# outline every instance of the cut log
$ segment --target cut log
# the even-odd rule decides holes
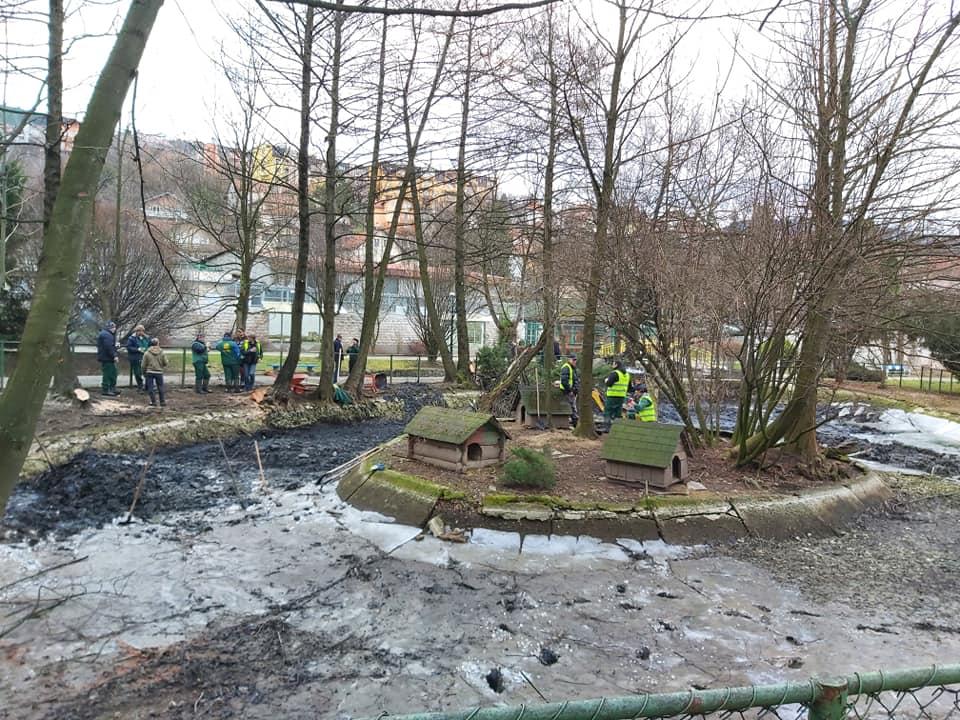
[[[80,388],[75,388],[72,392],[73,397],[75,402],[80,405],[84,407],[88,406],[90,400],[90,396],[89,392],[84,389]]]

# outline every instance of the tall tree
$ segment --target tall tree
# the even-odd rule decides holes
[[[866,0],[857,3],[817,0],[806,5],[812,17],[803,18],[812,30],[799,44],[791,39],[789,53],[795,60],[788,88],[765,84],[783,105],[787,115],[803,129],[808,145],[810,185],[807,194],[806,232],[810,240],[811,254],[804,270],[807,286],[796,373],[790,397],[782,413],[748,440],[740,462],[750,461],[771,448],[782,444],[815,467],[821,459],[815,433],[818,390],[837,311],[844,299],[845,280],[864,258],[889,252],[889,239],[872,231],[872,224],[905,226],[922,222],[939,200],[945,169],[939,147],[944,134],[955,133],[960,119],[948,62],[957,44],[960,10],[925,6],[917,13],[901,13],[894,3]]]
[[[0,512],[4,508],[16,482],[29,449],[62,343],[74,294],[82,248],[91,223],[97,186],[109,146],[119,119],[124,99],[135,74],[163,0],[133,0],[109,57],[98,79],[76,140],[74,150],[67,164],[44,237],[43,252],[37,272],[36,290],[20,346],[19,361],[0,400]]]

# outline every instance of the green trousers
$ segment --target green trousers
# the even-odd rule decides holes
[[[206,380],[210,380],[210,374],[206,361],[194,362],[193,364],[195,371],[195,381],[199,384]]]
[[[105,363],[101,363],[102,369],[102,390],[105,392],[113,390],[117,384],[118,374],[116,362],[107,362]]]
[[[129,360],[132,373],[138,387],[143,387],[144,383],[142,371],[142,357],[131,357]]]
[[[234,387],[239,385],[240,369],[239,365],[229,364],[224,364],[223,367],[226,387]]]
[[[625,397],[608,397],[605,398],[604,411],[605,418],[609,420],[618,419],[622,417],[622,411],[625,400]]]

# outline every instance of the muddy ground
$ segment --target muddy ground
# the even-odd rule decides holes
[[[396,433],[399,423],[377,422],[258,434],[266,482],[261,484],[251,437],[225,442],[231,473],[216,442],[157,453],[131,524],[121,525],[143,457],[89,454],[17,491],[0,547],[0,718],[355,718],[506,702],[512,704],[807,678],[812,675],[952,662],[960,655],[959,536],[960,484],[925,478],[898,479],[896,500],[864,516],[841,537],[684,548],[624,540],[609,545],[592,539],[475,531],[468,545],[448,544],[343,504],[331,487],[314,484],[322,472],[378,438]],[[428,397],[406,397],[408,415]]]
[[[515,703],[806,678],[812,674],[950,662],[960,653],[957,553],[960,501],[953,485],[917,482],[900,490],[896,502],[869,515],[842,537],[774,543],[746,542],[719,548],[672,549],[659,543],[606,545],[594,541],[478,532],[470,545],[444,544],[343,505],[332,492],[307,484],[295,490],[267,489],[253,510],[230,505],[207,519],[211,529],[198,533],[189,513],[164,514],[161,529],[151,535],[148,523],[107,527],[29,549],[20,544],[0,547],[2,577],[20,578],[66,562],[72,563],[3,589],[0,599],[10,610],[0,627],[0,695],[10,699],[0,716],[15,718],[348,718],[506,702]]]

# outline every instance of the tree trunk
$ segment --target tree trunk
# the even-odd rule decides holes
[[[461,379],[469,377],[470,352],[466,305],[466,283],[465,279],[466,251],[466,224],[465,201],[466,179],[466,142],[469,123],[473,44],[473,24],[471,20],[467,34],[467,52],[458,150],[456,192],[454,214],[454,285],[457,346],[457,371]]]
[[[543,352],[544,381],[549,382],[552,377],[555,361],[555,355],[553,351],[557,313],[554,307],[555,290],[553,247],[553,202],[555,166],[558,142],[558,79],[554,53],[554,44],[553,9],[548,7],[548,45],[547,54],[550,100],[548,124],[548,143],[544,178],[542,262],[543,266],[542,318]],[[549,413],[547,417],[548,427],[553,428],[553,413]]]
[[[301,62],[300,115],[300,132],[298,152],[298,252],[295,272],[294,293],[291,317],[291,332],[288,353],[271,389],[271,397],[282,402],[289,398],[291,382],[298,363],[302,344],[302,329],[303,311],[306,295],[306,280],[310,254],[310,230],[309,159],[310,121],[312,70],[312,53],[314,29],[314,9],[308,6],[306,14]]]
[[[508,390],[512,387],[531,362],[535,361],[537,354],[544,350],[547,337],[546,333],[541,332],[538,342],[524,350],[510,365],[498,384],[479,399],[478,408],[481,412],[492,412],[497,400]]]
[[[428,316],[431,332],[436,338],[443,337],[442,321],[437,310],[430,277],[426,246],[423,233],[423,224],[417,182],[412,182],[411,187],[411,197],[414,214],[414,225],[417,249],[418,265],[424,302]],[[457,369],[454,363],[449,349],[445,343],[440,342],[438,348],[445,374],[444,381],[453,382],[457,377]]]
[[[361,326],[360,349],[357,359],[346,383],[347,392],[358,397],[365,371],[366,361],[373,343],[373,331],[378,313],[372,312],[374,298],[377,294],[374,286],[378,279],[375,274],[374,263],[375,208],[378,195],[380,152],[383,116],[386,67],[385,63],[388,25],[388,15],[384,15],[381,22],[381,30],[374,132],[367,199],[364,253],[364,310]]]
[[[36,289],[20,346],[19,360],[6,390],[0,398],[0,512],[4,508],[16,482],[28,451],[56,363],[74,298],[77,275],[83,245],[91,224],[95,197],[106,154],[119,119],[124,100],[163,0],[133,0],[112,51],[96,84],[52,210],[37,271]]]
[[[333,371],[340,359],[333,356],[334,327],[336,304],[336,252],[338,211],[336,207],[338,168],[336,145],[339,128],[339,115],[340,101],[339,94],[344,14],[337,11],[334,16],[334,40],[332,62],[332,75],[329,82],[331,107],[327,138],[325,173],[324,241],[325,249],[323,272],[323,320],[321,350],[322,355],[321,364],[322,369],[319,388],[320,398],[327,401],[333,401]],[[340,5],[343,0],[337,0]]]

